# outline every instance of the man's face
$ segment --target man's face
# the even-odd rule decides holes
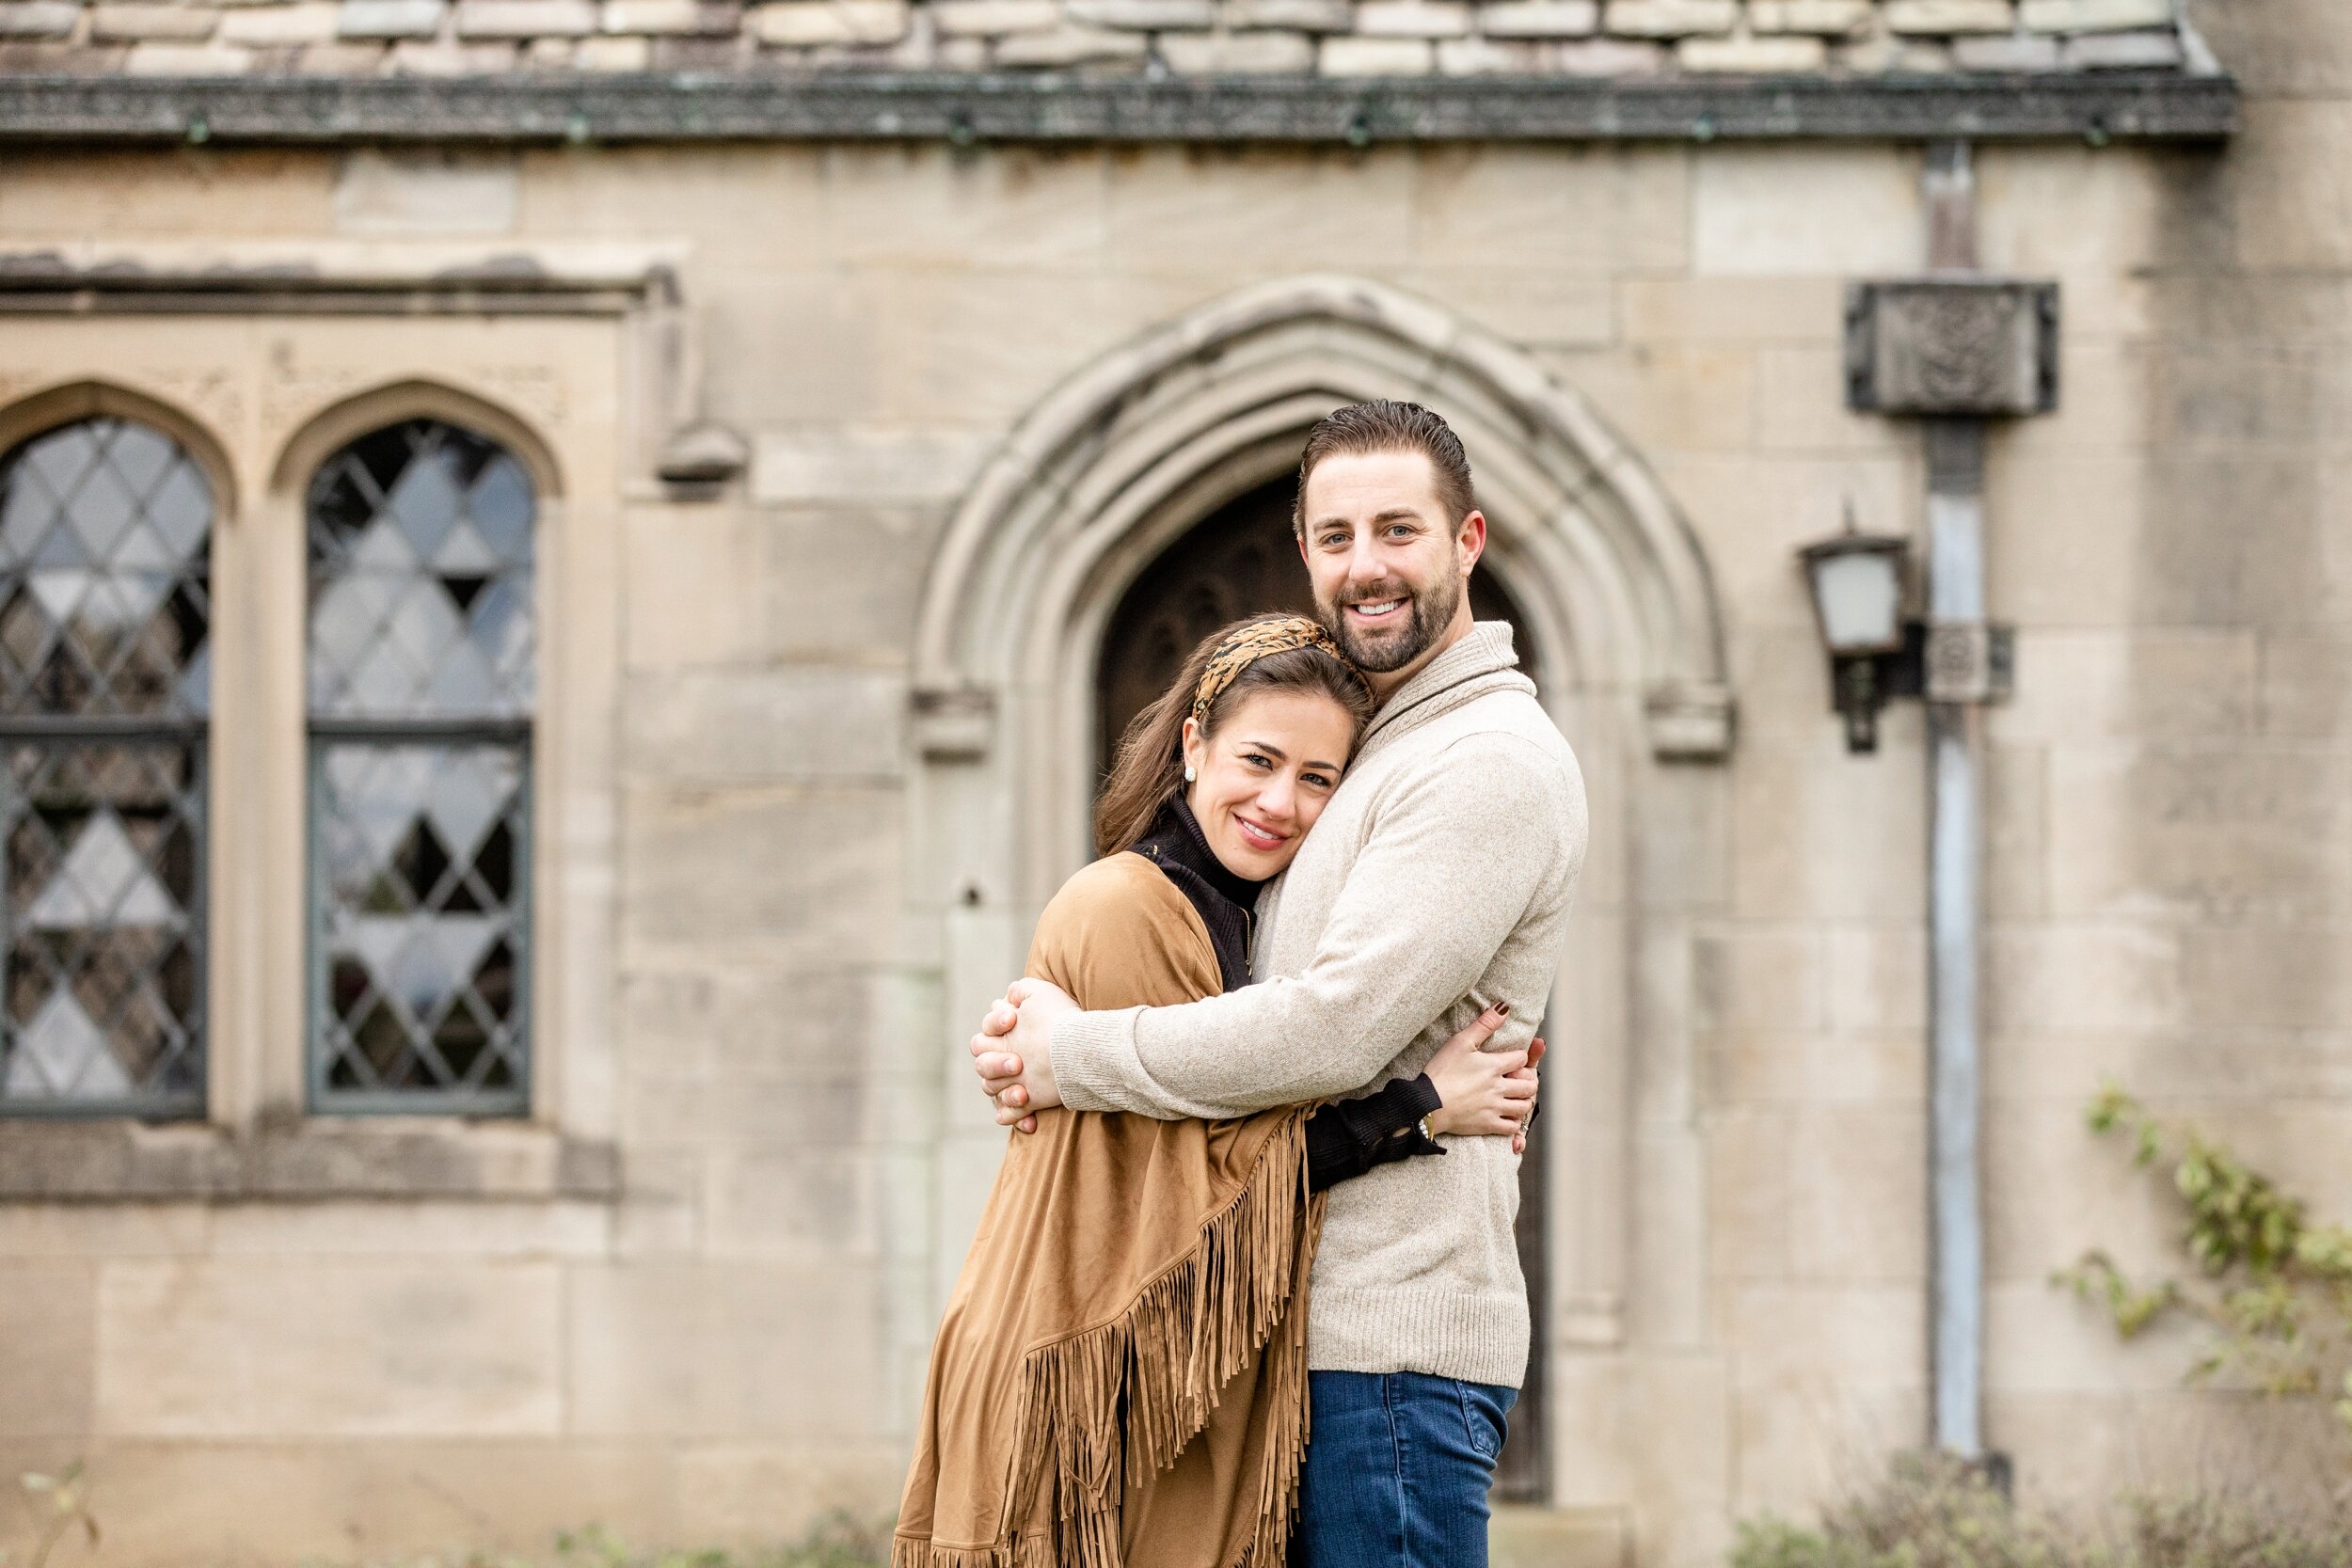
[[[1455,524],[1438,499],[1433,465],[1421,451],[1397,451],[1329,456],[1313,467],[1302,495],[1303,551],[1319,615],[1351,661],[1375,675],[1402,670],[1444,637],[1460,610],[1469,573],[1485,540],[1485,520],[1475,510]]]

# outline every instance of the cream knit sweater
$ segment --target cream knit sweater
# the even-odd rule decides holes
[[[1518,1049],[1532,1036],[1563,954],[1565,918],[1588,837],[1585,795],[1574,755],[1517,670],[1507,624],[1481,623],[1397,691],[1376,716],[1344,779],[1283,879],[1266,895],[1255,968],[1261,983],[1184,1006],[1074,1014],[1055,1026],[1052,1061],[1063,1100],[1074,1109],[1218,1119],[1308,1099],[1352,1094],[1421,1070],[1438,1047],[1493,1001],[1509,1000],[1514,1010],[1494,1049]],[[1531,1323],[1514,1243],[1518,1162],[1502,1137],[1446,1138],[1447,1155],[1391,1164],[1333,1189],[1311,1279],[1309,1359],[1315,1370],[1415,1371],[1516,1387],[1524,1376]]]

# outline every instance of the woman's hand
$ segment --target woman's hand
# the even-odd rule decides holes
[[[1526,1052],[1486,1052],[1481,1048],[1508,1019],[1508,1004],[1489,1008],[1443,1045],[1424,1069],[1438,1094],[1442,1106],[1427,1118],[1431,1132],[1460,1135],[1520,1135],[1534,1101],[1538,1085],[1530,1060],[1539,1047]]]

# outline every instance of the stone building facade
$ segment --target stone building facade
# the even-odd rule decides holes
[[[1987,1435],[2042,1497],[2257,1465],[2311,1433],[2232,1398],[2179,1390],[2180,1341],[2121,1347],[2045,1276],[2092,1243],[2137,1264],[2168,1256],[2168,1211],[2079,1121],[2104,1074],[2225,1131],[2325,1204],[2352,1182],[2352,525],[2345,518],[2352,15],[2312,0],[0,0],[0,573],[9,964],[0,1088],[0,1465],[88,1464],[112,1561],[190,1566],[485,1543],[527,1549],[592,1520],[641,1542],[787,1537],[827,1509],[889,1510],[930,1331],[1001,1144],[969,1085],[961,1039],[1074,864],[1126,595],[1279,487],[1312,419],[1358,396],[1419,396],[1464,431],[1496,533],[1490,570],[1592,785],[1594,847],[1557,999],[1536,1224],[1544,1386],[1523,1418],[1509,1532],[1534,1560],[1694,1565],[1719,1559],[1739,1516],[1820,1502],[1927,1430],[1925,816],[1920,708],[1894,705],[1874,755],[1846,751],[1795,551],[1841,526],[1919,536],[1927,479],[1918,426],[1847,405],[1846,286],[1924,267],[1923,145],[1971,138],[1982,267],[2060,286],[2058,406],[1996,428],[1987,456],[1992,614],[2016,626],[2016,693],[1989,715],[1984,995]]]

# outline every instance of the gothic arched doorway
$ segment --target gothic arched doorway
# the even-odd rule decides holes
[[[1313,613],[1311,591],[1291,526],[1295,480],[1285,474],[1232,499],[1170,544],[1136,578],[1112,612],[1104,631],[1096,680],[1098,779],[1107,776],[1110,756],[1132,718],[1165,689],[1199,640],[1236,618],[1274,610]],[[1498,1468],[1497,1494],[1513,1499],[1538,1500],[1545,1489],[1544,1431],[1545,1333],[1534,1335],[1527,1376]],[[1548,1142],[1540,1126],[1532,1133],[1522,1165],[1517,1239],[1534,1323],[1547,1323],[1549,1273],[1543,1239],[1547,1235]],[[1470,594],[1476,619],[1510,621],[1523,670],[1541,684],[1521,612],[1491,571],[1481,567],[1471,578]]]

